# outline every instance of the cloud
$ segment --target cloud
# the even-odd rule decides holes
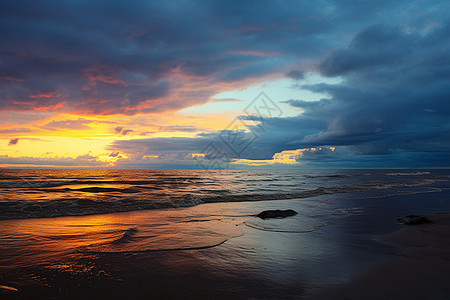
[[[134,130],[128,129],[127,130],[123,130],[122,133],[122,135],[128,135],[126,134],[130,133],[134,132]]]
[[[405,11],[403,1],[392,3],[382,1],[368,5],[355,4],[347,5],[338,1],[305,2],[289,1],[284,5],[269,1],[251,2],[244,6],[237,1],[201,1],[178,2],[175,6],[169,3],[151,2],[128,3],[104,1],[93,3],[76,2],[66,3],[49,0],[40,1],[38,5],[30,0],[18,2],[0,3],[1,30],[0,35],[2,42],[0,48],[2,67],[0,71],[0,110],[21,112],[36,111],[53,111],[83,114],[122,114],[129,115],[170,111],[204,103],[216,94],[228,89],[242,87],[268,76],[287,74],[296,79],[303,78],[302,71],[292,69],[294,65],[306,60],[317,60],[330,49],[341,46],[345,41],[341,39],[342,32],[348,33],[379,20],[381,14],[388,23],[391,16]],[[424,10],[412,6],[411,13]],[[332,66],[327,74],[339,71]]]
[[[291,70],[285,75],[289,78],[296,80],[300,80],[305,78],[305,72],[301,70]]]
[[[68,157],[52,157],[40,158],[25,156],[17,157],[13,157],[6,155],[0,155],[0,166],[5,167],[13,166],[14,167],[39,168],[40,167],[63,168],[80,167],[84,168],[99,167],[108,167],[109,164],[101,161],[96,157],[89,153],[74,158]]]
[[[347,48],[335,50],[330,56],[323,60],[319,66],[321,73],[326,76],[334,76],[343,75],[348,73],[371,68],[382,68],[386,66],[391,66],[402,62],[403,56],[406,51],[415,42],[408,40],[414,38],[407,35],[402,35],[398,30],[382,25],[375,25],[365,28],[357,34]]]
[[[42,126],[42,128],[52,130],[87,130],[92,128],[88,125],[92,123],[92,121],[81,118],[76,119],[78,120],[70,120],[52,121]]]
[[[120,152],[113,152],[108,156],[111,157],[119,157],[120,156]]]
[[[289,117],[266,118],[261,125],[257,116],[241,116],[240,120],[248,122],[248,130],[240,133],[240,138],[249,142],[244,151],[237,151],[220,137],[221,132],[205,132],[190,138],[173,137],[118,140],[110,145],[108,151],[130,154],[128,163],[145,165],[169,163],[169,159],[191,161],[191,155],[202,151],[212,140],[233,159],[254,160],[271,160],[275,154],[300,149],[323,149],[304,151],[299,158],[302,163],[344,165],[379,166],[383,164],[395,166],[440,166],[449,164],[450,140],[450,111],[448,83],[450,79],[450,26],[446,1],[365,1],[349,3],[345,1],[331,0],[303,2],[291,1],[281,3],[270,1],[249,2],[244,7],[238,1],[191,1],[172,3],[132,3],[101,1],[94,3],[44,1],[1,2],[0,7],[0,115],[7,134],[14,133],[11,124],[18,128],[58,113],[69,113],[82,115],[101,114],[145,115],[173,111],[207,102],[220,92],[239,89],[265,79],[287,77],[301,82],[299,96],[287,99],[282,95],[270,96],[291,106]],[[43,126],[52,130],[89,129],[90,121],[81,117],[76,120],[53,121]],[[170,132],[197,132],[203,129],[192,126],[158,124],[155,128]],[[323,99],[311,101],[302,98],[302,92],[321,94]],[[113,129],[117,135],[130,135],[134,131],[123,126]],[[137,125],[135,135],[149,133]],[[323,77],[335,79],[321,83]]]
[[[259,116],[241,116],[241,120],[248,123],[250,131],[240,132],[241,141],[251,141],[244,151],[235,151],[217,137],[221,132],[198,135],[192,138],[162,138],[117,142],[111,147],[131,152],[138,144],[143,153],[157,154],[176,151],[198,153],[209,141],[222,142],[221,149],[225,149],[231,158],[254,160],[270,160],[275,154],[283,151],[301,149],[323,149],[303,152],[299,160],[306,165],[328,164],[335,166],[409,167],[448,166],[450,162],[450,92],[447,86],[450,79],[450,61],[442,53],[450,53],[450,42],[444,42],[450,31],[450,23],[444,23],[425,32],[406,32],[398,26],[374,25],[363,29],[355,35],[346,47],[335,50],[318,64],[317,71],[327,76],[341,76],[342,82],[335,84],[318,84],[302,85],[302,89],[315,93],[325,94],[329,96],[318,101],[292,100],[283,101],[293,108],[299,109],[299,115],[292,117],[265,118],[263,123],[257,124],[251,123],[260,121]],[[375,45],[380,45],[380,54],[376,53]],[[330,146],[336,150],[329,152]]]
[[[184,132],[192,132],[199,131],[199,128],[198,128],[194,126],[176,125],[171,125],[169,126],[160,126],[159,131],[170,132],[175,132],[179,131]]]
[[[119,126],[114,129],[115,133],[119,134],[124,136],[130,133],[134,132],[134,130],[129,129],[125,129],[121,126]]]
[[[118,151],[132,155],[141,157],[147,155],[157,155],[180,153],[199,153],[206,145],[209,141],[209,137],[196,136],[196,138],[180,137],[163,137],[142,139],[122,140],[115,140],[108,148],[109,150]]]
[[[0,129],[0,134],[8,135],[10,134],[14,134],[27,133],[32,132],[32,130],[28,128],[11,128],[7,129]]]
[[[232,98],[214,98],[212,102],[217,102],[215,103],[220,102],[243,102],[244,100]]]
[[[16,145],[18,143],[19,139],[20,138],[13,138],[15,139],[11,139],[8,144],[9,146]]]

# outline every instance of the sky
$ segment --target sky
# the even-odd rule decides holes
[[[86,0],[68,1],[0,0],[0,167],[23,168],[238,168],[401,168],[450,167],[450,1],[370,1],[142,1]]]

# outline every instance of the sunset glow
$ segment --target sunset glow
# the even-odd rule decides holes
[[[202,168],[197,159],[200,152],[205,160],[213,160],[204,150],[211,143],[228,158],[227,167],[300,167],[304,168],[343,167],[350,161],[353,167],[432,167],[449,160],[448,76],[446,59],[448,19],[432,6],[391,4],[386,7],[374,5],[361,17],[360,9],[366,11],[364,4],[344,5],[331,2],[325,5],[254,3],[237,12],[231,4],[209,4],[181,2],[174,6],[150,2],[142,5],[103,1],[99,5],[51,2],[44,4],[29,3],[25,5],[6,4],[2,9],[2,25],[0,53],[0,167],[118,168]],[[240,135],[242,147],[238,149],[222,138],[233,130]],[[258,101],[261,92],[267,99]],[[323,149],[317,151],[298,149]]]
[[[172,0],[168,1],[80,0],[0,0],[0,299],[449,299],[450,242],[450,0],[318,0]]]

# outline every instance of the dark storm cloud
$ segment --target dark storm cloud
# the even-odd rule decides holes
[[[354,3],[347,5],[340,1],[289,1],[281,3],[270,1],[250,1],[243,4],[237,1],[173,1],[169,2],[141,1],[131,3],[124,1],[45,1],[3,1],[0,5],[0,110],[28,111],[32,110],[49,111],[58,110],[89,114],[127,114],[172,110],[203,103],[220,90],[220,84],[258,78],[276,72],[285,71],[299,79],[302,73],[292,70],[292,65],[308,59],[317,59],[331,49],[343,44],[342,33],[354,33],[355,29],[378,21],[380,14],[402,9],[402,3],[376,2],[368,4]],[[202,90],[186,92],[191,78],[204,78]],[[340,71],[338,66],[329,65],[327,74]],[[344,64],[347,56],[341,58]]]
[[[306,122],[306,127],[297,126],[297,144],[299,148],[317,147],[327,145],[341,147],[352,151],[354,161],[358,157],[366,163],[377,163],[388,160],[385,164],[408,166],[448,166],[450,156],[450,91],[447,86],[450,81],[450,43],[447,37],[450,32],[450,24],[445,22],[424,31],[407,33],[398,27],[380,25],[370,26],[361,30],[353,39],[348,47],[336,50],[319,64],[319,71],[325,76],[341,76],[345,81],[336,85],[321,84],[302,87],[310,91],[328,94],[330,98],[314,102],[295,100],[285,101],[293,107],[299,108],[304,112],[297,118],[293,119],[292,126],[301,120],[313,120],[324,125],[321,129],[309,134],[301,133],[310,127]],[[265,135],[268,139],[277,132],[272,132]],[[372,157],[361,158],[366,154]]]
[[[450,146],[448,142],[450,123],[450,105],[448,101],[450,92],[447,86],[450,80],[450,43],[447,37],[450,32],[450,23],[444,23],[426,32],[405,33],[397,27],[387,27],[379,25],[366,28],[357,34],[347,48],[340,49],[333,53],[320,64],[319,71],[328,76],[342,76],[346,80],[338,86],[320,85],[305,87],[310,90],[330,94],[331,98],[310,105],[300,101],[290,101],[290,105],[304,109],[304,114],[315,119],[328,120],[327,129],[304,137],[303,142],[313,144],[328,144],[364,145],[364,152],[384,153],[400,148],[413,151],[426,147],[433,151]],[[439,137],[439,143],[429,143]]]
[[[298,157],[298,161],[311,166],[326,164],[330,166],[375,167],[448,166],[450,162],[450,93],[448,87],[450,80],[450,23],[445,21],[437,23],[432,19],[416,30],[409,31],[400,26],[376,24],[362,28],[345,47],[335,49],[318,64],[317,72],[330,77],[338,76],[343,80],[336,84],[324,84],[302,85],[302,89],[329,96],[318,101],[291,100],[283,101],[299,111],[299,115],[287,118],[265,118],[262,126],[249,126],[258,136],[240,156],[231,152],[230,156],[251,159],[270,159],[274,154],[284,150],[307,149]],[[179,140],[170,138],[163,140],[149,139],[145,143],[159,147],[158,151],[171,150],[195,151],[192,147],[199,149],[205,144],[205,137],[199,134],[196,138]],[[240,116],[243,121],[259,120],[258,116]],[[179,147],[166,147],[173,142]],[[125,144],[115,144],[119,149]],[[135,141],[123,141],[132,145]],[[245,133],[250,139],[252,133]],[[328,147],[335,147],[334,152]]]

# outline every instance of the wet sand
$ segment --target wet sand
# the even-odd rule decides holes
[[[450,299],[450,287],[449,283],[450,267],[450,213],[438,213],[425,216],[434,223],[430,224],[410,225],[395,233],[379,237],[378,240],[401,248],[399,253],[392,253],[396,256],[390,261],[376,264],[368,268],[355,278],[346,284],[326,287],[322,286],[313,289],[308,292],[307,299]]]
[[[347,195],[340,201],[328,196],[307,200],[295,200],[205,204],[190,208],[132,212],[87,216],[1,221],[2,237],[0,280],[0,298],[11,299],[126,299],[156,298],[161,299],[344,299],[445,299],[450,293],[447,286],[450,254],[449,249],[450,214],[437,214],[429,216],[435,223],[426,225],[410,226],[396,233],[382,237],[379,242],[372,239],[372,232],[392,232],[401,225],[395,224],[395,218],[379,211],[371,212],[371,208],[379,208],[379,199],[364,200],[365,208],[351,209],[354,205]],[[300,214],[285,219],[261,220],[254,216],[266,209],[294,209]],[[108,242],[95,247],[85,246],[99,240]],[[409,200],[427,195],[403,196]]]
[[[149,299],[177,299],[284,298],[296,298],[304,293],[305,285],[303,278],[295,276],[298,255],[302,249],[297,245],[309,240],[313,243],[316,238],[297,234],[259,230],[246,226],[244,222],[258,223],[255,214],[265,208],[289,206],[294,202],[274,202],[209,204],[183,209],[174,209],[120,213],[106,215],[2,221],[4,235],[8,238],[19,237],[10,242],[11,246],[18,245],[15,253],[5,251],[10,259],[9,264],[4,263],[0,271],[0,299]],[[288,228],[304,224],[305,228],[312,228],[312,224],[305,224],[304,218],[279,220],[274,223]],[[86,244],[101,238],[110,241],[110,232],[116,237],[113,242],[86,248]],[[136,228],[136,233],[129,236],[130,228]]]

